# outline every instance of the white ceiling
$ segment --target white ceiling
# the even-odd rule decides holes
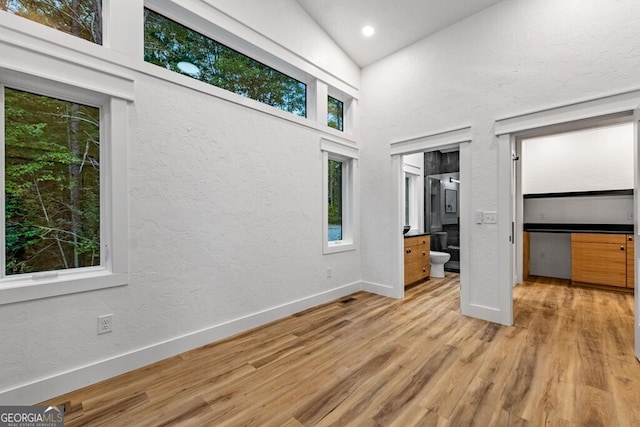
[[[484,9],[501,0],[296,0],[307,12],[359,66],[364,67],[382,58]],[[372,25],[377,32],[368,39],[362,35],[361,30],[364,25]]]

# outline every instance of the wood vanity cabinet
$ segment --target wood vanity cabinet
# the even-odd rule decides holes
[[[629,264],[629,246],[633,252],[633,236],[622,234],[605,234],[573,233],[571,237],[572,263],[572,281],[620,287],[627,287],[629,282],[628,265],[631,264],[630,279],[633,284],[633,253],[630,257],[631,261]]]
[[[425,236],[404,237],[404,280],[405,286],[418,281],[427,279],[430,274],[430,236],[424,235]]]

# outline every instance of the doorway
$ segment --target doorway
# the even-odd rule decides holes
[[[517,254],[522,252],[522,239],[518,237],[521,228],[516,228],[517,215],[516,178],[517,141],[524,138],[547,135],[598,126],[614,121],[632,121],[634,125],[634,148],[633,156],[634,166],[633,217],[634,235],[638,233],[637,219],[639,210],[638,197],[639,177],[638,122],[640,115],[638,108],[640,104],[640,91],[634,91],[525,115],[496,121],[495,132],[498,142],[498,177],[499,181],[498,196],[498,215],[503,219],[499,223],[498,237],[499,241],[498,254],[502,261],[499,266],[499,287],[501,319],[504,324],[513,324],[513,288],[523,272],[517,261]],[[640,330],[638,301],[636,297],[635,302],[635,348],[636,356],[640,355]],[[638,256],[636,251],[633,262],[637,273]],[[638,291],[638,278],[634,274],[634,290]]]
[[[470,145],[472,138],[471,127],[455,130],[397,142],[391,144],[391,153],[394,182],[393,204],[396,208],[394,210],[394,222],[398,230],[403,230],[408,215],[404,208],[406,206],[405,199],[411,196],[405,192],[406,175],[404,167],[403,156],[412,154],[439,151],[457,151],[459,156],[459,171],[455,185],[457,189],[455,203],[456,217],[459,224],[458,246],[458,261],[460,276],[460,298],[462,314],[473,315],[473,309],[469,309],[468,303],[469,299],[468,271],[469,255],[469,228],[471,217],[469,208],[471,200],[469,190],[471,186],[471,158]],[[393,286],[394,291],[393,296],[401,299],[404,295],[404,266],[403,253],[404,241],[402,233],[398,233],[393,246],[394,258],[393,262],[396,280]],[[453,199],[452,192],[449,196],[451,203],[448,214],[453,214]],[[441,197],[446,197],[444,190]],[[428,185],[425,178],[424,186]]]

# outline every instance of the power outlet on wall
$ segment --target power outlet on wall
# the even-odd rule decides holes
[[[325,277],[330,278],[332,277],[332,267],[327,267],[327,276]]]
[[[112,320],[113,314],[108,314],[106,315],[98,316],[97,325],[97,333],[98,335],[112,332]]]

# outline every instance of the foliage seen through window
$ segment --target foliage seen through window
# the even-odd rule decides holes
[[[328,113],[327,122],[329,126],[340,131],[344,131],[343,116],[344,118],[344,103],[330,96],[328,98]]]
[[[5,146],[5,254],[7,275],[93,266],[100,264],[100,112],[97,108],[17,90],[4,88]]]
[[[98,44],[102,44],[102,0],[0,0],[0,9],[73,35]]]
[[[188,76],[294,114],[306,118],[306,85],[299,81],[261,63],[151,10],[145,8],[144,17],[145,38],[144,55],[145,61]]]

